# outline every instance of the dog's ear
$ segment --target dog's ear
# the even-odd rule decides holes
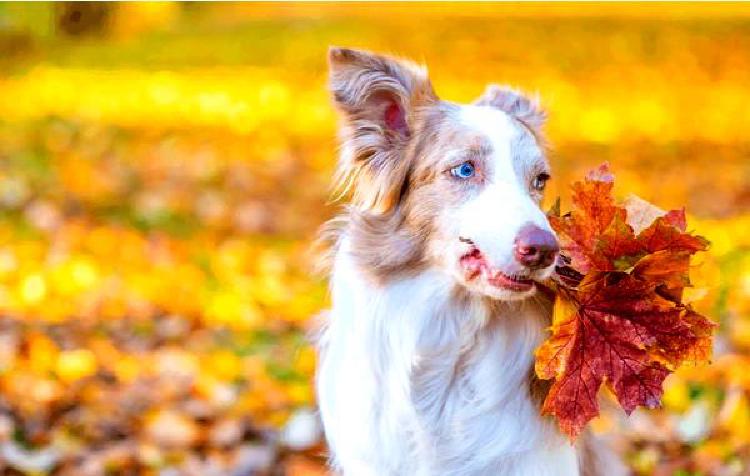
[[[483,105],[495,107],[505,112],[523,123],[538,137],[542,136],[543,128],[547,117],[546,113],[541,107],[539,103],[538,97],[529,97],[519,91],[507,86],[501,86],[490,84],[482,95],[473,103],[477,105]]]
[[[398,202],[409,166],[403,156],[406,144],[414,131],[416,110],[437,100],[424,68],[407,61],[356,50],[331,47],[329,51],[330,85],[334,101],[343,118],[341,130],[342,152],[337,181],[340,195],[352,190],[352,199],[354,204],[366,210],[379,213],[387,212]]]

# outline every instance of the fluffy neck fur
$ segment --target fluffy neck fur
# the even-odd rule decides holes
[[[528,383],[534,352],[548,320],[549,307],[537,300],[504,303],[494,302],[458,290],[450,278],[436,271],[426,270],[415,275],[376,282],[358,269],[348,238],[343,239],[336,253],[332,279],[333,306],[326,331],[321,342],[321,359],[318,377],[318,397],[334,464],[346,475],[578,475],[575,449],[556,432],[554,423],[539,416],[539,410]]]

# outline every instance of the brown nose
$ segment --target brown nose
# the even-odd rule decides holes
[[[541,268],[546,267],[552,264],[559,249],[556,238],[552,233],[532,224],[526,224],[520,231],[516,238],[514,252],[516,259],[525,266],[531,268]]]

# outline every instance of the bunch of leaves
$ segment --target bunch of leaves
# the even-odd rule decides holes
[[[639,405],[654,408],[660,406],[663,380],[682,363],[706,361],[710,356],[712,332],[715,326],[709,319],[693,310],[682,298],[684,288],[690,284],[688,277],[691,255],[707,249],[708,241],[686,231],[685,210],[662,211],[636,196],[621,204],[612,197],[613,181],[608,166],[604,164],[588,174],[585,181],[573,183],[573,211],[561,216],[557,205],[549,219],[559,237],[562,251],[553,281],[556,298],[551,335],[539,348],[536,355],[536,375],[545,380],[554,379],[541,411],[556,417],[560,427],[571,439],[576,437],[588,421],[599,414],[598,393],[603,383],[614,393],[623,409],[629,414]]]

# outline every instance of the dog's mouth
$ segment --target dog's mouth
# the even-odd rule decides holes
[[[473,248],[459,259],[464,272],[464,276],[467,281],[472,281],[479,278],[483,278],[488,284],[494,287],[510,291],[522,293],[532,290],[535,286],[535,281],[529,278],[528,275],[516,274],[509,274],[497,268],[491,268],[479,249]]]

